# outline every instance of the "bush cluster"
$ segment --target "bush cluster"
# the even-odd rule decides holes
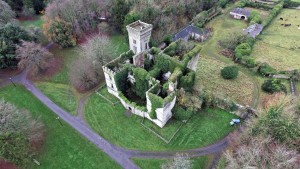
[[[249,19],[250,23],[253,24],[257,23],[260,24],[262,23],[262,19],[260,14],[256,11],[251,11],[251,13]]]
[[[261,75],[266,76],[268,76],[273,75],[277,73],[276,69],[272,68],[271,66],[266,63],[264,63],[260,65],[258,69],[258,71]]]
[[[238,75],[239,71],[238,67],[236,66],[226,66],[228,67],[224,67],[221,71],[221,76],[225,79],[236,79]]]
[[[176,108],[174,110],[173,117],[178,120],[187,120],[193,115],[193,111],[188,109],[186,110],[181,107]]]
[[[179,86],[185,89],[185,90],[189,90],[187,91],[191,90],[194,85],[195,81],[195,73],[196,72],[192,71],[188,73],[184,76],[181,76],[180,80],[179,78]]]
[[[262,88],[265,92],[272,93],[272,94],[278,92],[285,92],[286,94],[287,90],[286,87],[282,84],[281,80],[277,79],[269,79],[267,80],[263,83]]]

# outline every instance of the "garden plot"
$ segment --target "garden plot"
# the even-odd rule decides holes
[[[278,70],[289,70],[300,69],[300,13],[298,10],[288,9],[284,9],[274,20],[269,27],[266,28],[263,33],[258,39],[254,46],[253,53],[250,55],[260,62],[265,62],[269,64],[273,67]],[[291,24],[291,26],[285,26],[281,24]]]
[[[223,96],[224,98],[228,98],[240,104],[247,105],[251,105],[253,98],[254,84],[250,78],[240,71],[237,79],[231,80],[226,80],[222,78],[220,72],[222,68],[227,65],[215,59],[211,58],[203,57],[205,58],[201,58],[198,67],[196,78],[196,83],[194,87],[197,90],[205,89],[212,92],[216,95]]]

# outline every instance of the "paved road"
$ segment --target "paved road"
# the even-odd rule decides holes
[[[89,140],[113,159],[121,166],[126,169],[135,169],[139,168],[129,158],[173,158],[179,153],[183,153],[190,157],[196,157],[219,152],[223,151],[228,145],[227,137],[220,141],[212,145],[206,147],[188,150],[178,151],[173,151],[165,152],[129,150],[119,147],[109,142],[100,136],[96,133],[81,119],[73,116],[68,113],[54,103],[38,89],[36,87],[31,81],[26,78],[27,74],[27,71],[24,71],[20,74],[12,77],[12,81],[19,84],[23,85],[29,91],[50,109],[62,119],[70,125],[82,135]],[[0,88],[10,83],[10,81],[6,80],[0,83]],[[7,79],[8,77],[4,75],[0,75],[0,79]]]

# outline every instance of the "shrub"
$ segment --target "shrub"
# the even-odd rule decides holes
[[[156,78],[160,75],[161,71],[161,69],[157,67],[155,67],[155,68],[148,72],[151,77]]]
[[[182,76],[181,77],[179,81],[179,86],[185,89],[186,90],[191,90],[194,85],[195,81],[195,72],[193,71],[190,72],[186,74],[188,75]]]
[[[77,90],[82,91],[86,91],[90,90],[99,84],[100,80],[100,79],[104,79],[101,67],[98,68],[98,70],[95,70],[95,68],[93,65],[92,61],[89,59],[84,58],[80,58],[74,62],[71,68],[70,75],[70,80],[72,84]]]
[[[187,120],[192,116],[193,112],[194,111],[188,110],[190,109],[186,110],[181,107],[178,108],[174,109],[173,117],[178,120]]]
[[[230,0],[220,0],[219,3],[219,4],[221,8],[225,8],[228,3]]]
[[[256,67],[256,62],[254,58],[250,58],[249,57],[245,58],[242,58],[241,63],[247,67],[248,68],[252,68]]]
[[[266,63],[264,63],[259,67],[258,71],[261,75],[266,76],[272,75],[277,73],[276,69],[272,68],[271,66]]]
[[[164,51],[164,53],[170,56],[172,56],[176,54],[177,43],[176,42],[172,42]]]
[[[231,34],[227,37],[222,40],[221,39],[218,43],[222,48],[232,50],[230,51],[234,51],[237,46],[242,43],[246,42],[247,36],[246,36],[241,33],[233,33]]]
[[[272,94],[278,92],[285,92],[286,94],[287,90],[286,88],[281,82],[281,80],[277,79],[271,79],[267,80],[264,80],[266,81],[262,84],[262,88],[265,92],[272,93]]]
[[[170,35],[166,35],[163,40],[164,43],[168,46],[172,41],[172,36]]]
[[[150,50],[150,54],[155,55],[157,55],[160,51],[161,50],[155,47],[152,47]]]
[[[249,56],[251,52],[251,46],[247,43],[243,43],[239,45],[235,48],[235,54],[236,58],[241,59],[246,56]]]
[[[226,67],[221,70],[221,74],[224,79],[236,79],[238,75],[239,70],[238,67],[234,66],[228,66]]]
[[[253,23],[257,23],[261,24],[262,20],[261,15],[256,11],[251,11],[250,18],[249,16],[249,21]]]

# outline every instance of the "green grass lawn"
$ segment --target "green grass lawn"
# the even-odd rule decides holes
[[[38,15],[40,16],[35,16],[35,18],[31,20],[21,21],[20,22],[21,25],[25,27],[35,26],[36,27],[42,28],[42,26],[44,22],[42,18],[42,16]]]
[[[79,168],[81,169],[86,168],[90,169],[97,168],[120,168],[120,166],[111,159],[94,145],[84,138],[72,128],[67,124],[63,122],[63,126],[62,127],[56,119],[57,116],[52,112],[32,95],[21,86],[14,87],[12,86],[0,89],[0,98],[3,98],[7,101],[15,105],[19,108],[23,108],[29,110],[34,118],[38,118],[45,124],[46,130],[46,136],[44,144],[42,149],[40,155],[32,157],[38,160],[42,164],[38,166],[33,163],[32,162],[32,166],[22,167],[23,168]]]
[[[221,73],[221,69],[225,67],[226,64],[217,60],[213,58],[207,58],[207,56],[203,56],[198,64],[198,68],[196,78],[195,90],[198,90],[202,88],[206,89],[212,92],[217,95],[222,97],[229,98],[241,104],[246,105],[251,105],[253,98],[254,84],[250,78],[242,72],[240,71],[237,79],[231,80],[226,80],[222,78]]]
[[[131,149],[163,151],[166,150],[178,150],[202,147],[212,144],[223,138],[229,133],[235,129],[229,125],[230,120],[237,117],[235,115],[219,110],[207,110],[195,114],[191,120],[185,125],[181,129],[169,144],[167,144],[141,126],[142,118],[133,114],[130,118],[126,116],[124,107],[120,104],[113,106],[106,100],[94,93],[88,100],[85,109],[85,119],[95,131],[108,140],[117,145]],[[102,90],[106,90],[104,87]],[[110,97],[115,97],[111,95]]]
[[[269,26],[263,31],[262,35],[258,37],[258,41],[255,43],[253,51],[251,55],[252,57],[256,58],[257,61],[261,62],[265,62],[269,64],[278,70],[289,70],[300,69],[300,40],[299,42],[300,36],[300,30],[297,25],[300,25],[300,14],[299,10],[287,9],[283,9],[281,13],[276,17],[274,19],[270,26]],[[293,25],[289,27],[280,26],[282,24],[289,24],[289,23]],[[283,21],[278,18],[288,19],[287,21]]]
[[[168,162],[169,159],[140,159],[136,158],[132,160],[142,169],[157,169],[161,168],[162,165]],[[191,168],[196,169],[204,169],[208,168],[210,163],[213,159],[214,156],[212,155],[206,155],[208,156],[203,156],[195,158],[191,158],[193,167]]]
[[[76,104],[78,103],[80,98],[78,97],[76,97],[76,92],[77,93],[74,88],[70,88],[70,86],[62,84],[55,83],[39,82],[41,83],[37,83],[37,87],[47,96],[55,103],[66,111],[72,113],[70,114],[75,115],[77,114],[76,110],[78,105]]]

